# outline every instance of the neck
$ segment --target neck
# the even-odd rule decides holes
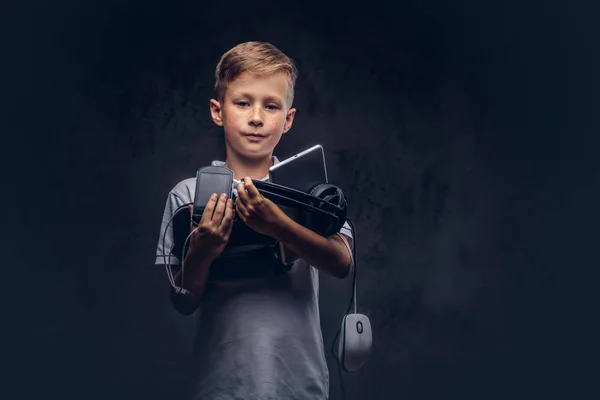
[[[268,173],[269,169],[273,163],[273,159],[272,155],[261,159],[248,160],[228,155],[225,162],[225,167],[231,169],[234,173],[234,179],[239,180],[245,177],[258,180],[264,178]]]

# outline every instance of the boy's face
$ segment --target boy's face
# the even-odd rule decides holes
[[[224,98],[222,102],[212,99],[210,103],[211,114],[214,122],[219,126],[223,126],[228,156],[233,153],[239,158],[257,160],[271,155],[281,136],[291,128],[296,109],[288,109],[289,82],[285,74],[279,73],[267,76],[257,76],[246,71],[228,85]]]

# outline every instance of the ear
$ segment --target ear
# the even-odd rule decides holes
[[[285,124],[284,122],[283,134],[287,133],[290,130],[292,126],[296,111],[296,108],[292,108],[287,112]]]
[[[222,108],[220,102],[214,99],[210,99],[210,110],[212,119],[216,125],[221,126],[223,126]]]

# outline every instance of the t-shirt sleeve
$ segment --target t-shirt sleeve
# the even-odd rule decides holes
[[[168,196],[163,215],[159,234],[159,238],[156,251],[156,265],[165,265],[165,258],[172,265],[181,265],[181,257],[170,254],[175,240],[174,237],[174,225],[176,222],[176,218],[171,219],[180,206],[186,204],[181,198],[171,191]],[[181,209],[178,213],[178,215],[185,213],[189,214],[189,210]]]
[[[351,228],[350,224],[346,221],[342,227],[339,232],[340,234],[345,236],[347,240],[346,241],[345,245],[346,243],[351,259],[351,267],[353,268],[355,263],[354,260],[353,248],[354,244],[353,241],[354,241],[352,228]]]
[[[347,221],[345,221],[345,222],[341,229],[340,228],[340,233],[346,236],[351,239],[353,239],[353,233],[351,228]]]

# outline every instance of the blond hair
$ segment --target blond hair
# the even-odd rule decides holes
[[[294,95],[294,89],[298,73],[294,62],[271,43],[251,41],[239,44],[223,54],[215,70],[215,84],[214,91],[218,101],[223,101],[228,85],[240,75],[245,72],[250,72],[262,76],[270,75],[276,73],[282,72],[287,75],[289,84],[288,107],[291,107]]]

